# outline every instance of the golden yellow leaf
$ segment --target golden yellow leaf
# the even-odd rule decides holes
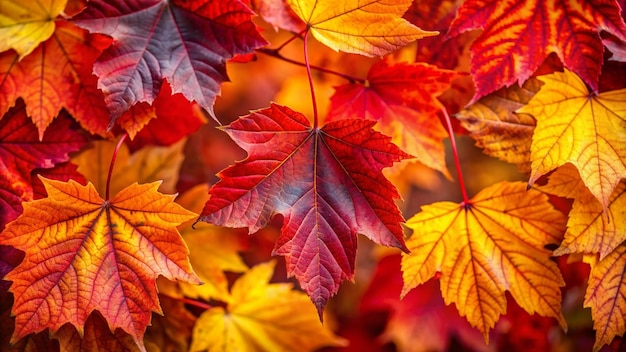
[[[440,272],[441,289],[445,304],[455,303],[459,313],[482,332],[487,340],[489,331],[506,310],[505,291],[509,291],[520,307],[531,313],[555,317],[564,329],[565,322],[561,312],[561,287],[564,283],[557,265],[550,259],[550,253],[543,245],[559,243],[565,226],[565,216],[551,206],[547,196],[535,190],[526,191],[526,185],[520,182],[510,183],[502,182],[486,188],[466,204],[442,202],[424,206],[422,211],[407,221],[407,226],[415,231],[406,243],[412,254],[403,255],[402,264],[404,284],[403,295],[407,294],[411,289],[426,282]]]
[[[184,159],[183,150],[186,138],[172,145],[164,147],[158,146],[146,146],[131,154],[126,144],[122,145],[118,152],[116,162],[111,181],[110,192],[115,193],[135,182],[140,183],[145,183],[163,180],[159,191],[165,193],[176,193],[176,186],[178,179],[180,167]],[[116,146],[116,141],[92,141],[93,147],[85,150],[70,160],[78,166],[78,170],[88,181],[92,182],[100,194],[105,193],[107,175],[112,156]]]
[[[437,31],[425,31],[411,24],[402,17],[411,4],[413,0],[347,0],[339,2],[332,0],[288,0],[289,4],[294,11],[309,27],[316,39],[334,50],[374,57],[375,56],[383,56],[420,38],[437,35]]]
[[[599,254],[602,260],[626,240],[626,185],[624,181],[618,184],[615,190],[609,199],[606,210],[589,191],[585,186],[574,166],[568,164],[559,168],[550,176],[547,184],[541,187],[542,190],[555,195],[574,199],[567,223],[568,228],[563,241],[558,249],[554,251],[554,255],[560,255],[574,253]]]
[[[240,273],[249,269],[237,253],[246,248],[246,243],[242,236],[248,237],[247,233],[227,228],[221,228],[202,222],[195,224],[195,230],[192,226],[194,221],[189,221],[178,227],[181,235],[190,249],[190,261],[196,273],[204,283],[198,286],[180,282],[178,284],[184,296],[207,300],[214,299],[227,302],[231,299],[228,290],[228,281],[223,271]],[[177,199],[177,203],[190,211],[201,212],[208,198],[208,185],[201,184],[185,192]]]
[[[591,308],[592,317],[594,322],[594,330],[596,330],[596,339],[593,350],[597,351],[606,344],[610,344],[615,336],[622,336],[626,330],[626,245],[621,245],[601,261],[591,260],[591,269],[584,303],[585,307]]]
[[[274,272],[275,261],[255,266],[234,283],[231,292],[231,299],[226,308],[216,307],[208,310],[199,317],[193,331],[191,351],[207,350],[214,351],[270,351],[274,352],[285,351],[309,351],[325,346],[342,346],[346,344],[344,340],[336,336],[320,323],[316,310],[307,296],[303,293],[292,289],[292,285],[286,283],[268,284]]]
[[[573,164],[578,170],[586,186],[602,204],[604,208],[608,207],[611,195],[622,178],[626,178],[626,89],[604,92],[597,95],[590,93],[582,80],[572,72],[566,70],[562,73],[558,72],[537,78],[545,83],[528,104],[516,111],[533,115],[537,121],[531,147],[532,170],[529,183],[533,184],[539,177],[554,169],[567,163]]]
[[[66,5],[67,0],[2,0],[0,3],[0,53],[13,48],[19,55],[20,59],[32,52],[40,43],[46,40],[51,36],[55,29],[54,19],[62,12]]]
[[[478,147],[483,148],[484,153],[508,162],[516,164],[521,172],[530,172],[530,145],[536,122],[531,115],[513,112],[529,102],[529,101],[540,88],[541,82],[535,79],[528,79],[521,88],[518,84],[507,88],[503,88],[498,91],[484,97],[457,113],[456,117],[460,120],[462,126],[470,132],[470,136],[475,140]]]

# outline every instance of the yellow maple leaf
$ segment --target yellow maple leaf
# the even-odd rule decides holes
[[[573,205],[568,217],[567,230],[563,241],[558,249],[554,251],[554,255],[561,255],[573,253],[599,254],[602,260],[626,240],[626,182],[619,183],[610,198],[605,209],[589,191],[585,186],[574,166],[568,164],[559,168],[550,176],[547,185],[539,187],[544,191],[563,197],[574,199]]]
[[[23,204],[24,212],[0,234],[0,241],[25,252],[24,260],[5,277],[13,282],[10,289],[16,300],[11,313],[16,316],[13,341],[48,328],[54,332],[67,323],[72,324],[82,336],[89,314],[95,310],[100,312],[112,330],[119,327],[129,334],[140,348],[144,351],[143,336],[150,321],[152,311],[162,313],[157,296],[156,279],[160,274],[171,280],[179,279],[197,284],[201,283],[190,266],[187,247],[174,227],[196,216],[172,201],[174,197],[157,192],[158,182],[140,185],[134,184],[122,190],[109,200],[102,199],[90,182],[86,187],[74,181],[62,182],[42,178],[48,197]]]
[[[205,300],[216,299],[227,303],[231,297],[228,291],[228,281],[223,271],[240,273],[249,269],[237,252],[245,249],[246,245],[241,236],[237,236],[237,231],[233,229],[221,228],[201,222],[195,224],[195,228],[192,228],[193,220],[182,224],[179,228],[181,235],[190,249],[190,261],[195,271],[204,283],[203,285],[195,285],[178,282],[182,295],[193,298],[201,298]],[[177,203],[189,210],[200,213],[209,197],[207,184],[201,184],[185,192],[177,199]],[[247,232],[238,232],[241,234],[247,237]]]
[[[585,260],[591,264],[591,271],[589,277],[584,303],[585,307],[591,308],[594,330],[596,330],[596,339],[592,350],[597,351],[606,344],[610,344],[615,336],[622,336],[626,330],[626,245],[620,245],[604,259],[598,261],[594,257],[586,256]]]
[[[514,113],[514,111],[524,106],[541,87],[541,82],[531,78],[521,87],[517,84],[497,91],[484,97],[457,113],[456,117],[460,120],[462,126],[470,132],[470,136],[476,141],[476,145],[482,148],[484,153],[508,162],[516,164],[521,172],[530,172],[530,145],[536,122],[531,115],[520,113]]]
[[[552,170],[567,163],[573,164],[578,170],[587,188],[606,208],[614,190],[622,178],[626,178],[626,89],[604,92],[597,95],[590,93],[582,80],[575,74],[567,70],[562,73],[558,72],[537,78],[545,83],[537,94],[532,98],[528,104],[517,111],[533,115],[537,121],[531,145],[532,170],[529,183],[533,184],[538,178]]]
[[[29,1],[19,0],[3,0],[0,4],[0,53],[13,48],[19,55],[20,59],[32,52],[40,43],[46,40],[51,36],[55,29],[55,18],[62,12],[66,5],[67,0],[33,0]]]
[[[404,284],[403,295],[435,276],[437,272],[441,273],[441,291],[446,304],[455,303],[459,313],[482,332],[487,341],[489,331],[506,310],[505,290],[509,292],[520,306],[530,313],[555,317],[564,329],[565,322],[561,312],[561,287],[564,283],[557,265],[550,259],[550,252],[543,248],[545,244],[560,242],[565,223],[564,215],[552,207],[546,195],[534,190],[526,191],[526,184],[520,182],[512,183],[502,182],[484,189],[466,204],[462,203],[440,202],[422,207],[422,211],[407,221],[407,226],[415,231],[406,243],[412,254],[403,255],[402,264]]]
[[[338,2],[334,0],[289,0],[288,3],[294,11],[307,25],[318,40],[334,50],[374,57],[375,56],[383,56],[420,38],[437,35],[437,31],[425,31],[411,24],[402,17],[411,4],[413,0],[350,0]]]
[[[193,332],[191,351],[207,350],[216,351],[308,351],[325,346],[344,346],[347,342],[333,334],[320,323],[316,310],[307,296],[303,293],[292,289],[292,285],[287,283],[268,284],[274,272],[275,261],[254,266],[233,284],[230,301],[226,308],[216,307],[205,311],[198,319]]]
[[[180,141],[169,146],[146,146],[131,154],[126,144],[121,145],[117,155],[116,164],[111,178],[110,193],[116,193],[134,182],[145,183],[163,180],[158,191],[165,193],[175,193],[180,167],[184,159],[183,150],[186,141],[186,137]],[[79,154],[71,158],[71,162],[78,166],[78,170],[88,181],[92,182],[100,194],[105,193],[108,170],[112,156],[116,148],[116,141],[92,141],[92,148],[86,149]]]

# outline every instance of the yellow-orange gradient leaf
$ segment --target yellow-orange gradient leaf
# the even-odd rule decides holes
[[[217,307],[207,310],[198,319],[193,332],[191,351],[208,350],[213,352],[226,351],[250,352],[257,351],[310,351],[325,346],[343,346],[346,342],[334,334],[320,323],[316,310],[307,296],[303,293],[292,289],[292,285],[287,283],[268,284],[274,272],[275,262],[270,262],[255,266],[241,277],[233,284],[230,302],[225,308]]]
[[[411,4],[413,0],[347,0],[339,2],[335,0],[288,0],[288,3],[294,11],[310,28],[316,39],[334,50],[363,55],[371,57],[383,56],[420,38],[437,35],[437,31],[425,31],[413,25],[402,17]]]
[[[531,115],[513,112],[528,103],[541,86],[541,82],[531,78],[525,82],[522,87],[516,84],[510,87],[501,89],[482,98],[459,112],[455,115],[460,121],[462,126],[470,132],[470,136],[476,141],[476,145],[482,148],[484,153],[508,162],[516,164],[521,172],[530,172],[530,148],[531,140],[536,123]]]
[[[67,0],[2,0],[0,3],[0,53],[9,49],[14,49],[19,55],[22,58],[30,53],[42,42],[49,38],[55,30],[55,26],[54,19],[62,12],[66,5]]]
[[[193,285],[182,282],[178,284],[184,296],[195,298],[201,298],[207,300],[213,299],[228,302],[230,298],[227,279],[224,271],[239,273],[245,272],[248,268],[238,253],[246,248],[248,233],[232,229],[213,226],[203,222],[198,223],[192,228],[193,220],[182,224],[179,228],[180,233],[190,250],[189,257],[195,271],[204,283],[203,285]],[[177,203],[189,210],[200,213],[208,199],[208,185],[201,184],[185,192],[177,199]]]
[[[585,307],[590,307],[594,324],[594,330],[596,330],[596,339],[593,350],[597,351],[606,344],[610,344],[615,336],[622,336],[626,330],[626,245],[621,245],[605,258],[599,261],[591,260],[591,269],[584,303]]]
[[[49,328],[54,332],[67,323],[72,324],[82,336],[88,316],[94,309],[101,313],[111,329],[120,328],[132,336],[139,347],[143,350],[143,338],[152,311],[161,313],[156,290],[156,279],[160,274],[171,280],[177,279],[200,284],[189,263],[188,250],[175,227],[195,215],[173,202],[173,196],[157,193],[158,182],[140,185],[134,184],[122,190],[110,200],[106,201],[99,196],[92,184],[83,186],[73,181],[63,182],[42,179],[49,197],[25,203],[23,214],[8,225],[0,237],[3,244],[10,245],[25,252],[25,259],[5,277],[13,283],[10,289],[16,297],[12,312],[16,317],[16,326],[12,341],[16,341],[29,334]]]
[[[486,188],[466,204],[442,202],[424,206],[421,211],[406,223],[414,232],[406,243],[412,254],[403,255],[402,265],[404,282],[403,295],[407,294],[411,289],[426,282],[440,272],[440,287],[446,304],[455,303],[459,313],[482,332],[487,340],[489,331],[506,310],[505,291],[509,291],[518,304],[528,312],[553,317],[565,328],[565,321],[561,313],[561,287],[564,283],[557,265],[550,259],[550,253],[543,245],[559,243],[565,227],[565,216],[553,208],[546,195],[534,190],[527,191],[524,183],[508,183],[504,182]]]
[[[626,182],[620,182],[611,196],[605,209],[586,188],[577,171],[570,163],[557,169],[549,178],[548,184],[541,187],[542,190],[558,196],[570,198],[574,200],[569,216],[567,225],[568,229],[560,246],[553,254],[557,255],[575,253],[598,254],[602,260],[626,240]]]
[[[562,73],[558,72],[549,75],[538,77],[544,84],[538,93],[532,98],[528,104],[516,111],[533,115],[537,121],[531,145],[532,170],[529,184],[533,184],[539,177],[567,163],[573,164],[578,170],[585,185],[604,207],[608,207],[611,195],[622,178],[626,178],[626,89],[604,92],[597,95],[590,93],[582,80],[572,72],[566,70]]]

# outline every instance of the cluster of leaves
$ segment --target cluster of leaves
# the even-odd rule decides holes
[[[522,325],[515,315],[535,314],[568,329],[562,297],[569,265],[554,258],[583,261],[589,265],[584,306],[591,308],[596,351],[626,332],[626,78],[626,26],[617,0],[544,1],[312,0],[142,0],[116,1],[94,0],[5,0],[0,3],[0,250],[0,315],[2,348],[53,350],[188,350],[309,350],[348,343],[320,323],[326,306],[345,280],[356,280],[358,234],[403,252],[383,258],[359,308],[361,312],[388,311],[382,340],[391,340],[400,349],[445,349],[453,334],[469,347],[483,350],[503,320]],[[285,86],[274,98],[289,104],[269,103],[221,128],[248,156],[217,173],[220,180],[207,190],[206,179],[190,177],[181,164],[192,159],[191,138],[205,125],[227,122],[214,108],[230,62],[244,70],[261,56],[303,71],[299,87]],[[397,201],[404,196],[411,205],[406,185],[418,164],[451,180],[443,141],[449,137],[461,195],[460,202],[432,202],[407,220],[408,237],[402,226],[405,221]],[[527,182],[495,182],[469,197],[454,135],[468,134],[485,153],[517,166]],[[270,252],[285,259],[283,268],[305,293],[286,283],[271,283],[276,262],[241,257],[246,245],[236,228],[259,233],[280,223]],[[252,20],[255,12],[271,28],[265,35]],[[290,107],[303,100],[313,109],[299,112]],[[329,90],[330,77],[347,81]],[[216,159],[224,152],[213,148],[209,158]],[[324,46],[336,51],[314,56]],[[290,58],[292,48],[303,60]],[[272,74],[259,70],[264,81]]]

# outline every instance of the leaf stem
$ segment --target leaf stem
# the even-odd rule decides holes
[[[310,65],[310,69],[337,76],[343,78],[347,80],[351,83],[356,83],[365,84],[366,80],[361,78],[356,77],[339,72],[323,67],[314,65]],[[278,49],[261,48],[256,50],[256,51],[281,60],[299,66],[306,67],[306,64],[289,58],[284,56],[280,53]]]
[[[454,133],[451,122],[449,114],[447,112],[445,107],[442,107],[441,110],[445,117],[446,125],[449,135],[451,143],[452,151],[453,152],[458,179],[462,194],[464,204],[467,205],[469,204],[469,199],[467,193],[465,184],[461,169],[460,161]]]
[[[311,98],[313,106],[313,119],[314,117],[313,126],[314,128],[318,128],[318,113],[315,95],[313,80],[308,55],[308,36],[310,32],[307,30],[304,34],[304,56],[307,73],[311,94]]]
[[[180,301],[184,303],[204,310],[208,310],[214,307],[215,306],[210,305],[210,304],[193,299],[185,297],[174,297],[163,293],[159,293],[159,295],[166,297],[170,299]]]
[[[109,202],[110,196],[110,183],[112,176],[113,171],[118,152],[128,135],[126,132],[120,139],[117,144],[111,159],[110,167],[109,167],[106,185],[106,189],[105,200]]]
[[[297,38],[301,38],[304,33],[308,32],[308,28],[305,28],[305,29],[297,33],[294,33],[294,35],[279,46],[275,49],[272,50],[275,50],[277,52],[283,49],[284,47]]]

